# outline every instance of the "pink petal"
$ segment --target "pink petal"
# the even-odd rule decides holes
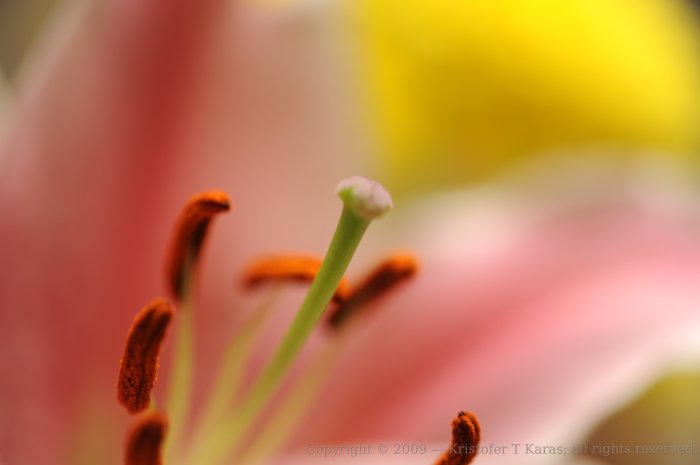
[[[78,407],[93,388],[108,397],[99,399],[98,407],[113,404],[114,375],[124,334],[115,328],[127,328],[133,311],[160,289],[161,238],[167,235],[168,201],[179,154],[177,148],[194,84],[195,47],[203,37],[203,18],[214,13],[216,2],[147,2],[103,2],[90,4],[88,9],[65,11],[51,39],[59,43],[28,70],[35,81],[19,91],[17,115],[3,151],[2,216],[2,238],[5,248],[2,267],[2,366],[13,376],[3,376],[1,460],[8,463],[57,463],[68,450]],[[116,408],[104,407],[104,417],[114,416],[117,429],[125,420]],[[109,446],[119,457],[120,435]]]
[[[484,442],[508,443],[547,439],[576,440],[604,411],[645,386],[644,382],[664,370],[676,347],[676,338],[691,330],[697,340],[700,326],[699,302],[700,248],[696,240],[699,223],[686,217],[652,210],[619,206],[537,221],[528,232],[521,229],[507,233],[509,239],[486,254],[460,257],[456,245],[454,259],[427,256],[419,278],[409,288],[388,299],[349,345],[295,444],[300,449],[307,442],[331,444],[394,438],[415,441],[437,441],[444,437],[445,424],[460,408],[476,412],[482,422]]]

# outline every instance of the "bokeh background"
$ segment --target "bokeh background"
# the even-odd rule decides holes
[[[357,258],[357,271],[396,245],[415,250],[426,263],[415,286],[385,305],[338,363],[325,390],[282,456],[300,451],[307,442],[332,443],[386,439],[441,441],[453,409],[470,408],[481,415],[487,440],[505,443],[535,441],[620,445],[694,444],[699,450],[700,253],[700,4],[689,0],[411,0],[165,1],[157,0],[0,0],[0,208],[2,249],[0,281],[0,464],[118,463],[127,419],[113,400],[114,379],[125,332],[135,311],[164,290],[161,264],[173,217],[189,194],[213,187],[225,188],[234,198],[235,216],[213,232],[205,265],[198,345],[201,374],[197,396],[203,400],[221,348],[244,319],[252,299],[230,283],[248,260],[271,249],[323,252],[339,205],[330,193],[339,179],[359,173],[381,180],[396,198],[397,210],[376,228]],[[601,454],[588,450],[587,456],[539,457],[537,463],[697,464],[697,454]],[[527,457],[483,457],[482,463],[526,463]]]

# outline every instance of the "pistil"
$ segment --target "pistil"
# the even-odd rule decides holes
[[[202,465],[218,463],[237,446],[243,435],[251,426],[270,400],[317,323],[335,292],[364,234],[372,220],[388,212],[393,206],[391,196],[380,184],[364,178],[356,177],[344,181],[339,184],[337,192],[344,204],[340,219],[323,263],[289,329],[270,361],[253,385],[236,415],[225,422],[215,434],[209,438],[193,456],[194,461]]]

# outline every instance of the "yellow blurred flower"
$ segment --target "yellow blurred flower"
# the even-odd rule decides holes
[[[355,45],[370,116],[378,167],[393,189],[427,187],[482,179],[537,153],[559,151],[575,147],[608,147],[674,153],[681,160],[689,160],[700,145],[697,123],[700,119],[700,32],[693,9],[675,0],[442,0],[364,0],[352,2]]]

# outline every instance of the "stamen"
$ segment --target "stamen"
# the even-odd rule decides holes
[[[328,321],[332,328],[337,329],[341,327],[349,317],[372,301],[386,294],[391,290],[415,275],[418,268],[418,263],[415,257],[408,253],[401,253],[393,256],[381,263],[351,294],[331,315]]]
[[[173,316],[173,307],[169,302],[163,299],[159,299],[152,302],[141,310],[134,320],[128,336],[124,352],[121,360],[117,391],[118,400],[132,413],[136,413],[147,408],[150,402],[151,392],[156,380],[158,365],[158,354],[168,326]]]
[[[452,421],[452,437],[450,446],[436,462],[435,465],[466,465],[472,462],[477,454],[480,440],[480,426],[476,417],[473,413],[467,412],[460,412],[457,417]]]
[[[184,207],[177,222],[167,269],[171,291],[181,304],[179,308],[179,324],[174,347],[174,361],[167,397],[170,420],[170,433],[165,449],[166,460],[173,456],[175,446],[179,444],[189,414],[194,368],[194,276],[198,259],[210,222],[214,216],[230,209],[230,202],[227,194],[220,191],[210,191],[193,196]]]
[[[306,283],[312,283],[321,268],[322,259],[320,258],[308,255],[280,255],[262,258],[250,264],[244,275],[244,282],[247,287],[255,287],[261,284],[278,281],[296,281]],[[348,296],[350,287],[347,279],[343,277],[335,291],[332,299],[337,303],[342,303]]]
[[[217,377],[198,418],[197,423],[192,430],[193,438],[192,443],[197,444],[204,438],[210,436],[212,429],[216,429],[218,424],[232,414],[235,402],[243,391],[245,375],[245,371],[256,347],[256,343],[263,337],[263,331],[279,296],[279,287],[271,290],[253,312],[250,318],[245,321],[242,327],[230,341],[217,371]]]
[[[126,447],[126,465],[162,465],[161,452],[161,448],[167,429],[167,419],[164,414],[154,411],[143,413],[138,417],[131,429],[128,436]]]
[[[172,293],[178,300],[182,299],[188,270],[196,265],[200,250],[205,239],[208,226],[212,218],[217,214],[230,210],[230,201],[228,195],[221,191],[208,191],[194,196],[187,202],[178,219],[168,259],[167,274]]]

